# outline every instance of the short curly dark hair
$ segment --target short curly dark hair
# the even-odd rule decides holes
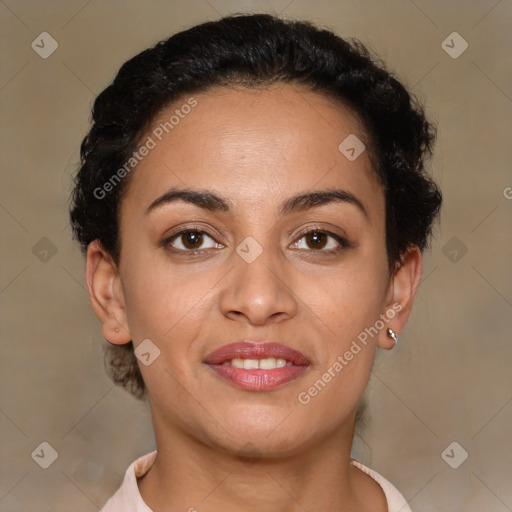
[[[427,120],[422,105],[386,68],[382,60],[355,38],[344,39],[307,21],[287,20],[268,14],[235,15],[197,25],[178,33],[135,56],[123,64],[113,82],[95,100],[92,112],[92,126],[81,145],[81,166],[75,179],[70,216],[74,235],[85,253],[90,242],[97,238],[118,264],[120,253],[118,226],[119,203],[129,181],[129,175],[109,191],[108,201],[95,194],[130,158],[156,117],[165,107],[186,95],[203,92],[214,86],[264,87],[276,83],[298,84],[347,106],[356,114],[370,143],[368,149],[376,174],[383,186],[386,209],[386,247],[390,272],[399,267],[403,253],[413,244],[424,250],[428,245],[434,221],[439,211],[442,199],[439,189],[425,171],[425,160],[431,156],[436,134],[435,126]],[[109,347],[105,359],[108,373],[115,383],[123,386],[136,396],[142,398],[146,391],[131,344]]]

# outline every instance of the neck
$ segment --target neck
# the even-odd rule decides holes
[[[207,446],[174,425],[165,424],[153,418],[157,443],[157,458],[152,468],[138,483],[141,495],[146,504],[155,512],[193,511],[204,512],[222,510],[226,512],[237,511],[254,512],[268,509],[271,502],[273,512],[301,512],[312,510],[357,512],[365,510],[386,510],[382,490],[372,479],[350,464],[350,453],[356,416],[352,415],[348,423],[320,440],[287,456],[279,457],[263,454],[247,458],[241,457],[220,447]],[[374,508],[377,500],[382,508]]]

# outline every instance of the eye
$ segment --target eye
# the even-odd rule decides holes
[[[173,252],[180,253],[188,253],[193,255],[209,249],[222,248],[225,246],[215,241],[206,231],[195,229],[185,229],[174,234],[163,241],[162,245],[170,248]],[[350,246],[348,240],[343,236],[325,230],[314,228],[301,234],[299,239],[294,244],[295,248],[302,250],[306,250],[325,253],[336,253]]]
[[[333,253],[337,252],[349,247],[349,243],[347,239],[335,233],[315,228],[302,234],[295,244],[297,248],[302,250],[307,249],[320,252]],[[305,241],[301,247],[301,241]]]
[[[177,252],[187,252],[194,253],[205,249],[218,248],[223,248],[222,244],[217,243],[213,238],[204,231],[192,229],[187,229],[174,234],[163,242],[163,245],[170,247]],[[206,246],[202,245],[209,240],[211,241]]]

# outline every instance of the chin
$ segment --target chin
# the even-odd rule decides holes
[[[281,414],[259,414],[253,411],[249,417],[246,410],[245,417],[241,418],[239,414],[233,416],[227,415],[223,416],[222,428],[214,432],[205,432],[212,445],[223,450],[235,454],[240,457],[257,458],[261,457],[270,458],[280,458],[295,455],[313,442],[314,433],[303,418],[295,418],[293,422],[285,421],[290,411],[285,411]]]

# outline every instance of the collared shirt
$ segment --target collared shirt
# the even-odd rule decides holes
[[[146,474],[152,466],[156,458],[157,453],[156,450],[137,459],[128,467],[123,481],[120,487],[114,495],[109,499],[100,512],[153,512],[145,503],[140,494],[136,480]],[[387,499],[388,512],[411,512],[411,510],[402,494],[387,480],[382,476],[355,459],[351,459],[350,463],[364,472],[377,482],[381,487]]]

